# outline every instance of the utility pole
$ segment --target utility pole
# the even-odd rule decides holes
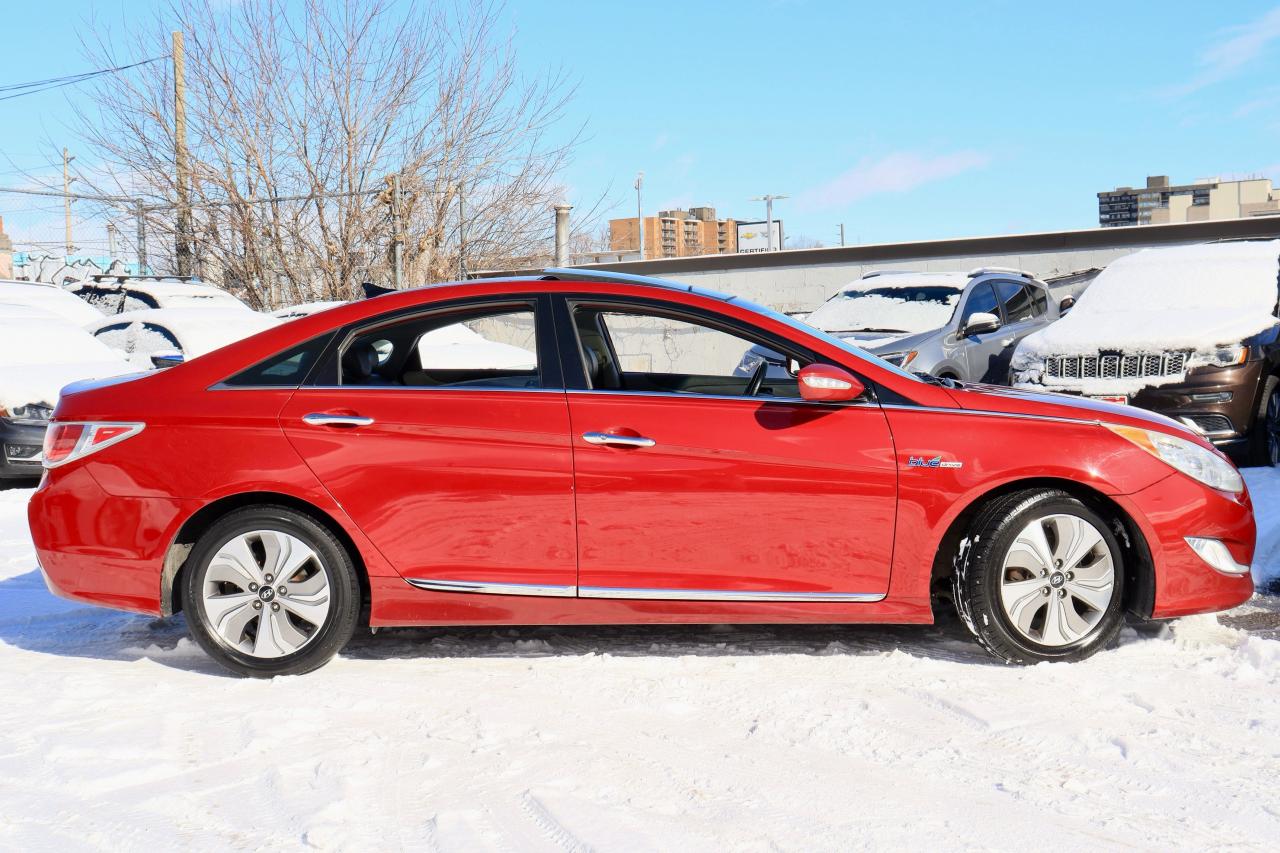
[[[189,192],[190,179],[186,135],[185,89],[185,63],[183,35],[181,31],[172,31],[172,55],[174,79],[174,130],[177,212],[175,252],[178,276],[192,276],[191,215]]]
[[[635,186],[637,197],[637,223],[638,233],[639,259],[645,260],[644,235],[644,222],[642,208],[642,190],[644,174],[642,170],[637,175],[635,182]]]
[[[145,214],[144,203],[142,199],[136,199],[135,204],[136,236],[137,251],[138,275],[147,275],[147,259]]]
[[[69,155],[68,149],[64,147],[63,152],[63,183],[65,230],[65,256],[68,260],[73,252],[73,242],[71,208],[71,197],[69,191],[71,180],[69,173],[69,164],[74,158]]]
[[[772,226],[773,222],[772,207],[773,201],[789,198],[787,195],[769,194],[753,198],[750,200],[763,201],[766,203],[766,230],[768,242],[768,251],[772,252],[776,250],[774,243],[774,234]]]
[[[464,184],[461,180],[458,185],[459,244],[458,275],[460,281],[466,279],[466,266],[465,261],[466,239],[464,211]]]
[[[116,225],[109,221],[106,225],[106,231],[108,242],[108,256],[111,261],[114,261],[116,256]]]
[[[560,267],[565,267],[569,265],[569,212],[573,206],[566,204],[558,204],[553,207],[555,214],[555,266]]]
[[[839,223],[840,244],[842,247],[846,245],[845,240],[845,223]]]
[[[392,186],[391,202],[392,210],[393,242],[393,287],[398,290],[403,288],[403,256],[404,240],[403,225],[401,216],[402,206],[402,199],[400,177],[399,172],[391,176]]]

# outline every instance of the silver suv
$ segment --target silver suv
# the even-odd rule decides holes
[[[843,288],[804,320],[835,336],[856,342],[861,348],[909,371],[965,381],[1007,384],[1012,353],[1021,339],[1057,320],[1070,305],[1070,298],[1057,303],[1046,284],[1021,271],[1001,268],[979,268],[967,273],[876,271]],[[779,357],[754,348],[745,355],[737,371],[749,376],[763,360],[770,362],[770,374],[786,369]]]

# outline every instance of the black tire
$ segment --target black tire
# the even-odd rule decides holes
[[[1123,601],[1125,569],[1122,550],[1109,522],[1069,493],[1054,489],[1035,489],[1012,493],[992,500],[978,511],[954,560],[953,589],[957,613],[978,642],[994,657],[1007,663],[1030,664],[1048,661],[1079,661],[1114,643],[1124,623]],[[1105,609],[1097,610],[1097,623],[1077,641],[1063,645],[1042,645],[1017,630],[1001,602],[1001,586],[1005,570],[1005,557],[1022,530],[1033,521],[1056,515],[1071,515],[1090,523],[1102,536],[1102,541],[1109,550],[1113,568],[1111,599]],[[1044,589],[1054,594],[1047,581]]]
[[[1280,377],[1270,376],[1265,380],[1257,409],[1250,432],[1249,448],[1246,464],[1252,466],[1272,467],[1280,464]]]
[[[215,522],[197,541],[184,567],[182,583],[183,608],[191,636],[217,663],[239,675],[265,678],[306,673],[322,666],[338,653],[350,639],[356,627],[361,607],[361,586],[351,555],[331,531],[308,515],[283,506],[263,505],[236,510]],[[284,533],[298,538],[314,552],[328,582],[328,609],[321,625],[314,627],[305,643],[292,653],[274,657],[259,657],[232,647],[211,628],[202,593],[212,560],[222,547],[237,537],[259,531]]]

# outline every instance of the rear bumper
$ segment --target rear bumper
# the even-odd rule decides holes
[[[40,568],[51,591],[62,598],[152,615],[161,615],[160,588],[165,555],[182,519],[193,511],[192,502],[156,497],[141,498],[108,496],[82,466],[48,476],[29,502],[28,518]]]
[[[1140,528],[1150,551],[1155,571],[1154,601],[1150,617],[1165,618],[1230,609],[1249,599],[1255,591],[1251,574],[1227,575],[1211,567],[1186,542],[1187,536],[1217,539],[1224,543],[1237,563],[1250,566],[1254,552],[1256,532],[1251,503],[1247,493],[1233,497],[1209,489],[1176,472],[1155,484],[1134,494],[1115,498]]]

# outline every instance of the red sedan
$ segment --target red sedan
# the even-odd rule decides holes
[[[1154,619],[1230,608],[1250,597],[1255,528],[1248,494],[1236,468],[1201,436],[1162,416],[1109,404],[917,377],[782,315],[729,296],[641,277],[554,270],[540,277],[456,283],[390,294],[307,316],[164,371],[70,388],[62,397],[45,441],[45,479],[30,503],[30,522],[44,576],[55,593],[81,601],[161,616],[183,611],[194,639],[222,664],[239,673],[261,676],[314,670],[339,651],[362,621],[371,626],[652,623],[929,623],[951,601],[978,641],[997,658],[1020,663],[1084,658],[1113,641],[1127,612]],[[769,361],[788,364],[785,378],[767,375]],[[776,353],[753,368],[749,353]]]

